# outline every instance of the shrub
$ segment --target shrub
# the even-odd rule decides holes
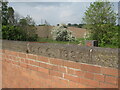
[[[57,26],[55,27],[51,30],[51,32],[53,40],[60,41],[75,41],[76,39],[72,34],[72,32],[68,30],[66,30],[68,29],[63,26]]]
[[[8,25],[3,25],[2,28],[2,38],[5,39],[10,40],[14,40],[27,41],[37,41],[38,36],[37,36],[34,31],[31,36],[30,34],[29,36],[28,32],[24,32],[26,31],[20,28],[20,27]]]

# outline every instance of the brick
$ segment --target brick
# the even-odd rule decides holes
[[[64,78],[70,80],[70,81],[79,82],[80,80],[80,78],[79,77],[71,76],[73,75],[64,74]]]
[[[105,78],[105,82],[111,83],[114,84],[118,84],[118,78],[109,76],[106,76]]]
[[[87,86],[86,85],[80,84],[78,82],[78,88],[86,88]],[[90,88],[89,87],[89,89],[90,89]]]
[[[20,63],[20,66],[24,68],[27,68],[27,64],[23,63]]]
[[[104,82],[104,80],[105,76],[103,75],[95,74],[94,77],[95,80]]]
[[[12,56],[9,55],[9,59],[13,60],[12,59]]]
[[[63,73],[58,72],[53,70],[49,70],[49,74],[53,76],[63,77]]]
[[[7,50],[4,50],[4,53],[10,55],[11,55],[11,51]]]
[[[68,80],[65,80],[61,78],[58,78],[59,81],[64,84],[68,84]]]
[[[61,88],[61,87],[64,88],[68,88],[68,82],[70,81],[66,80],[65,80],[61,78],[56,77],[52,77],[52,82],[58,83],[58,87]]]
[[[118,88],[120,88],[120,78],[118,78]]]
[[[69,88],[78,88],[78,83],[71,81],[69,81]]]
[[[83,84],[95,87],[97,87],[95,88],[99,87],[99,81],[94,80],[85,78],[80,78],[80,83]]]
[[[66,68],[65,67],[57,66],[51,66],[51,69],[56,71],[60,71],[61,72],[66,73]]]
[[[83,71],[75,71],[75,75],[82,77],[84,76],[85,72]]]
[[[19,61],[19,58],[17,57],[16,56],[15,61]]]
[[[103,67],[101,68],[102,74],[103,74],[115,76],[118,76],[118,70],[113,68],[107,68]]]
[[[13,61],[11,62],[14,64],[19,65],[21,63]]]
[[[3,56],[7,59],[9,59],[9,55],[7,55]]]
[[[2,57],[0,55],[0,61],[2,61]]]
[[[20,60],[21,62],[25,62],[25,58],[21,58]]]
[[[64,67],[59,67],[58,65],[58,71],[65,73],[66,73],[66,68]]]
[[[29,65],[28,66],[27,68],[33,70],[38,71],[38,67],[33,66]]]
[[[11,55],[16,56],[20,55],[19,54],[18,52],[12,51],[11,50]]]
[[[107,83],[100,82],[100,88],[118,88],[118,86],[116,85],[111,84]]]
[[[95,88],[97,87],[86,85],[86,88],[89,88],[89,90],[97,90]]]
[[[30,59],[36,60],[37,58],[37,56],[32,54],[28,54],[27,57]]]
[[[72,69],[67,68],[67,73],[70,74],[75,75],[75,71],[76,70]]]
[[[93,73],[85,72],[84,77],[86,78],[93,79],[94,78],[94,74]]]
[[[12,59],[12,60],[17,61],[17,57],[13,56]]]
[[[39,66],[39,62],[31,60],[30,59],[30,64],[33,65]]]
[[[30,64],[31,62],[31,60],[27,59],[27,63]]]
[[[49,70],[44,68],[38,67],[38,71],[49,74]]]
[[[24,58],[26,58],[26,54],[24,53],[19,53],[19,57]]]
[[[46,74],[42,72],[38,72],[34,71],[34,73],[31,71],[33,75],[32,78],[34,78],[35,79],[36,78],[37,81],[37,78],[38,77],[40,78],[46,79],[47,80],[52,78],[54,76],[47,74]],[[36,77],[33,77],[36,75],[37,75],[37,77]],[[35,72],[35,75],[34,74]]]
[[[4,60],[7,60],[3,57],[2,56],[2,61],[5,62],[7,62]]]
[[[53,68],[51,67],[53,66],[45,63],[43,63],[39,62],[39,66],[42,67],[49,69]]]
[[[75,62],[69,61],[64,60],[63,63],[64,66],[77,69],[81,69],[81,65],[80,67],[81,64]]]
[[[59,65],[63,66],[63,60],[61,59],[51,58],[49,59],[51,64]]]
[[[84,64],[81,64],[81,70],[86,71],[92,72],[95,73],[101,73],[101,68],[97,66],[88,65]]]
[[[5,50],[3,48],[2,53],[5,53]]]
[[[120,68],[118,71],[118,77],[120,77]]]
[[[26,59],[25,58],[24,63],[29,63],[29,61],[30,60]]]
[[[5,62],[10,63],[12,63],[12,61],[7,59],[5,59]]]
[[[22,59],[17,57],[17,60],[15,60],[20,62],[21,60]]]
[[[9,55],[7,54],[2,54],[3,57],[6,58],[6,55]]]
[[[49,62],[49,58],[41,56],[37,56],[37,60],[44,62]]]

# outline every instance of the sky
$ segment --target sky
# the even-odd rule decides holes
[[[76,23],[83,23],[82,19],[84,15],[84,13],[89,6],[90,4],[90,2],[9,2],[9,6],[12,6],[14,8],[15,12],[19,13],[21,16],[26,17],[28,15],[30,15],[38,26],[40,24],[42,23],[43,24],[45,20],[51,25],[61,24]],[[118,5],[117,5],[118,3],[113,2],[114,6],[113,8],[115,11],[116,13],[118,10]]]

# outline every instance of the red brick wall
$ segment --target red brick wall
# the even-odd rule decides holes
[[[118,79],[120,80],[118,77],[118,70],[116,69],[105,67],[98,66],[94,65],[90,65],[66,60],[51,58],[46,57],[42,56],[32,55],[34,54],[28,54],[6,50],[2,50],[3,54],[2,63],[3,71],[2,76],[3,80],[2,87],[5,88],[118,88]]]

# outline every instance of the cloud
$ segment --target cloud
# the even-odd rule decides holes
[[[30,15],[34,20],[37,24],[40,24],[42,19],[43,22],[43,20],[47,20],[50,24],[55,25],[59,23],[81,23],[82,21],[83,15],[84,17],[84,13],[86,10],[88,6],[89,8],[90,2],[33,2],[35,3],[31,2],[11,2],[10,1],[9,6],[12,6],[15,10],[17,12],[21,15],[25,17],[28,15]]]
[[[7,0],[10,2],[90,2],[99,1],[97,0],[85,0],[87,1],[83,0]],[[119,0],[108,0],[111,2],[119,2]],[[104,1],[106,0],[102,0]]]

